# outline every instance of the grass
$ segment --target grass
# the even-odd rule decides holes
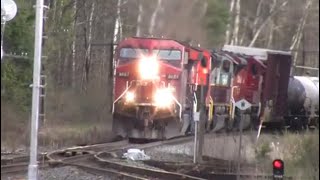
[[[110,123],[96,122],[89,121],[87,122],[77,122],[67,123],[51,124],[45,125],[39,129],[38,136],[38,143],[40,147],[44,147],[47,149],[55,149],[68,146],[87,144],[92,144],[105,142],[110,141],[113,137],[112,138]],[[5,128],[5,131],[2,131],[1,140],[1,146],[6,148],[10,151],[14,151],[25,148],[28,149],[29,145],[29,139],[30,135],[29,132],[30,126],[22,125],[25,127],[20,129],[9,127],[11,128]]]
[[[319,130],[315,130],[311,131],[297,133],[287,132],[276,134],[262,133],[257,143],[252,139],[253,135],[248,133],[243,136],[242,147],[242,151],[241,155],[243,162],[245,161],[251,164],[256,165],[256,169],[246,169],[246,173],[261,174],[272,174],[272,161],[278,158],[283,159],[285,164],[285,176],[290,176],[297,180],[319,180]],[[220,136],[220,138],[214,134],[210,134],[206,138],[203,151],[205,155],[218,158],[237,161],[238,159],[239,137],[236,133],[233,137]]]
[[[283,159],[285,164],[285,176],[291,176],[298,180],[319,180],[319,131],[317,130],[312,132],[294,133],[286,132],[281,136],[276,136],[272,138],[268,138],[264,137],[262,142],[258,143],[255,148],[256,158],[256,163],[263,168],[266,172],[270,173],[272,172],[272,168],[271,164],[274,159],[279,158]]]
[[[50,125],[46,126],[39,131],[39,144],[43,146],[52,147],[56,147],[76,145],[87,144],[92,144],[104,142],[112,140],[111,133],[110,123],[96,122],[89,121],[87,122],[80,122],[68,123],[64,125]]]
[[[53,89],[48,87],[46,101],[46,120],[43,125],[40,121],[38,140],[38,144],[43,147],[50,148],[58,148],[64,146],[69,146],[83,144],[89,144],[105,142],[111,139],[111,126],[110,97],[106,94],[105,89],[92,86],[92,89],[86,93],[80,93],[73,90],[61,90]],[[30,116],[31,118],[30,111],[23,113],[16,106],[10,106],[8,102],[1,102],[1,145],[10,151],[14,151],[18,149],[28,149],[30,137]]]

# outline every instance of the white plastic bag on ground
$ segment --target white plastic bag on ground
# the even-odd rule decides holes
[[[123,157],[128,159],[129,160],[137,161],[141,160],[139,161],[146,160],[150,160],[150,156],[147,156],[144,152],[144,150],[136,149],[128,149],[126,154],[125,152],[123,156]]]

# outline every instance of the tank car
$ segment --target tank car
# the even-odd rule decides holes
[[[290,78],[288,89],[288,109],[287,124],[294,129],[298,129],[307,128],[307,126],[319,126],[319,81],[318,77],[295,76]]]

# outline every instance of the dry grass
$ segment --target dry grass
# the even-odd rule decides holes
[[[22,148],[22,144],[27,140],[26,138],[27,136],[26,131],[28,122],[26,119],[29,115],[20,111],[15,108],[15,106],[1,102],[1,149],[5,149],[8,151],[14,151]]]
[[[110,131],[110,126],[106,123],[99,122],[99,123],[82,122],[80,123],[71,123],[64,125],[50,125],[46,126],[40,130],[39,135],[39,144],[43,146],[50,147],[58,147],[75,145],[86,144],[92,144],[110,141],[112,139]]]
[[[283,159],[285,164],[285,175],[294,177],[296,179],[315,180],[319,180],[319,131],[312,131],[314,132],[294,133],[287,132],[281,136],[277,136],[269,137],[265,136],[261,139],[264,139],[256,145],[256,153],[257,159],[256,163],[264,169],[270,174],[272,170],[271,164],[273,159],[279,158]]]
[[[91,123],[71,123],[63,125],[62,124],[50,125],[46,125],[39,129],[38,140],[39,146],[46,150],[57,149],[63,147],[76,145],[100,143],[109,141],[113,138],[110,132],[110,128],[108,124],[98,123]],[[28,149],[29,145],[29,139],[30,135],[28,130],[30,126],[26,127],[22,131],[18,131],[15,129],[10,129],[6,128],[6,130],[1,137],[1,146],[6,148],[7,151],[13,152],[24,149]]]
[[[272,174],[272,161],[277,158],[283,159],[285,164],[285,175],[294,177],[294,179],[301,180],[319,180],[319,130],[311,132],[297,133],[287,132],[282,135],[276,134],[262,134],[258,142],[254,142],[253,134],[247,134],[243,136],[242,155],[242,160],[256,165],[257,168],[248,173],[260,173]],[[203,154],[214,157],[237,161],[238,159],[239,138],[238,135],[226,137],[218,137],[213,134],[206,137]]]

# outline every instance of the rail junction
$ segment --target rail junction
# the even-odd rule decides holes
[[[163,141],[152,142],[143,144],[132,144],[127,140],[123,140],[114,142],[84,146],[80,146],[58,150],[38,155],[39,169],[45,169],[66,166],[71,166],[92,174],[112,176],[118,179],[176,179],[200,180],[207,179],[218,179],[222,180],[227,179],[236,179],[237,174],[236,171],[236,162],[204,156],[203,158],[203,162],[196,165],[192,163],[192,158],[188,159],[184,162],[166,161],[153,160],[153,159],[142,161],[129,161],[122,158],[122,154],[128,149],[133,148],[137,148],[146,150],[152,148],[168,145],[173,145],[192,141],[193,137],[189,136],[190,137],[181,137]],[[27,172],[29,156],[17,156],[11,158],[1,159],[1,177],[3,178],[17,174],[23,174]],[[239,175],[241,179],[272,179],[271,175],[259,174],[243,173]],[[242,168],[242,172],[252,172],[256,167],[249,164],[243,164]]]

